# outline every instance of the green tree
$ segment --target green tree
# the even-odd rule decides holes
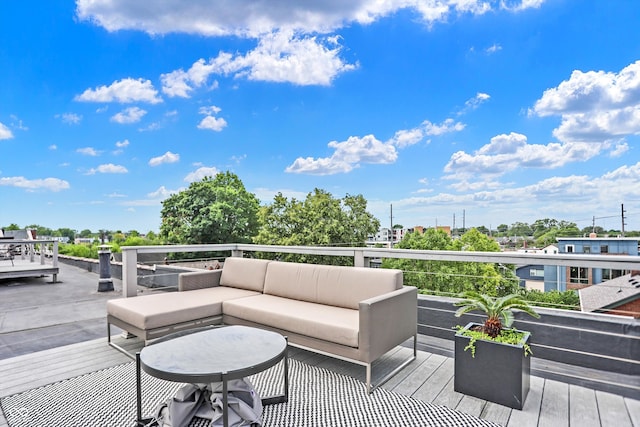
[[[497,231],[500,233],[506,234],[508,232],[509,228],[507,224],[500,224],[499,226],[498,224]]]
[[[66,237],[72,242],[75,240],[76,232],[77,231],[69,228],[58,228],[54,234],[56,234],[59,236]]]
[[[399,269],[404,272],[404,284],[416,287],[420,289],[426,289],[434,292],[447,293],[451,291],[451,272],[455,270],[454,263],[448,262],[425,260],[394,258],[383,259],[382,267]],[[433,228],[428,228],[422,233],[414,232],[406,234],[401,241],[395,245],[395,249],[434,250],[450,250],[452,241],[448,234],[444,231]]]
[[[79,236],[82,238],[88,238],[92,237],[92,231],[88,229],[83,229],[85,230],[80,231]]]
[[[12,223],[8,226],[4,227],[5,230],[8,230],[15,231],[23,229],[17,225],[18,224]]]
[[[575,223],[571,222],[563,221],[559,221],[556,226],[550,229],[536,239],[536,245],[543,247],[552,244],[556,243],[558,237],[568,237],[581,236],[582,234]]]
[[[259,202],[255,195],[246,190],[241,180],[234,174],[228,171],[224,173],[218,173],[214,178],[206,177],[200,181],[191,183],[187,189],[171,196],[162,202],[160,236],[169,243],[192,244],[215,243],[235,243],[250,242],[252,237],[256,234],[258,227],[258,218]]]
[[[457,294],[461,292],[471,290],[494,296],[502,296],[513,292],[518,288],[512,268],[496,264],[477,262],[431,261],[421,260],[393,259],[385,259],[381,265],[385,268],[397,268],[403,270],[404,274],[405,284],[412,285],[429,292],[439,294]],[[424,234],[410,233],[397,244],[395,248],[412,249],[499,252],[500,248],[497,242],[473,228],[468,231],[458,239],[453,240],[443,231],[431,228],[426,230]]]
[[[271,204],[262,207],[259,214],[260,228],[253,242],[259,244],[297,246],[323,245],[330,246],[364,246],[367,236],[376,232],[380,226],[379,221],[366,210],[368,204],[362,195],[347,195],[341,199],[334,198],[330,193],[316,188],[313,192],[308,194],[305,200],[289,199],[278,193]],[[342,259],[334,257],[328,257],[300,254],[281,254],[279,258],[289,261],[335,264],[352,264],[353,260],[349,258]]]
[[[27,229],[31,229],[36,230],[37,236],[51,236],[53,231],[49,228],[41,226],[36,224],[32,224],[25,227]]]
[[[513,224],[512,224],[509,230],[508,235],[511,236],[529,236],[533,234],[532,229],[532,228],[529,224],[522,222],[517,222]]]

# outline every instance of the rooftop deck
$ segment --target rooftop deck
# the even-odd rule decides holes
[[[39,277],[43,275],[51,275],[55,283],[59,269],[57,255],[57,242],[46,240],[37,241],[25,240],[0,239],[0,280],[5,279],[9,279],[31,277]],[[47,249],[40,251],[38,255],[35,254],[35,246],[39,249],[48,244],[54,245],[52,250]],[[46,262],[45,252],[52,256],[52,261]],[[8,248],[13,247],[18,253],[12,253]]]
[[[0,281],[0,397],[29,390],[33,388],[126,362],[131,360],[106,344],[105,304],[108,299],[121,297],[121,282],[114,279],[115,292],[97,293],[98,275],[61,263],[58,283],[51,283],[51,277]],[[426,351],[419,351],[417,360],[383,386],[389,390],[429,402],[442,405],[508,426],[640,426],[640,401],[567,383],[535,376],[531,376],[531,388],[522,412],[453,392],[453,358]],[[364,381],[364,367],[300,350],[292,349],[292,357],[314,365],[323,367]],[[399,346],[394,353],[388,354],[374,366],[374,376],[383,374],[387,366],[393,365],[395,360],[410,350]],[[137,339],[126,340],[117,336],[130,349],[141,348],[141,344]],[[8,426],[4,414],[0,414],[0,427]],[[423,341],[429,337],[420,336],[419,341]]]

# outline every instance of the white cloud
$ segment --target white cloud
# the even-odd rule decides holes
[[[205,85],[208,80],[209,76],[215,72],[215,65],[211,63],[206,63],[205,59],[200,59],[191,66],[189,70],[185,71],[181,69],[165,74],[161,74],[162,87],[162,91],[170,97],[179,97],[188,98],[195,87],[196,88]],[[218,87],[218,82],[216,81],[208,88],[215,89]]]
[[[10,129],[7,126],[0,122],[0,140],[7,139],[12,139],[14,136]]]
[[[150,198],[156,199],[160,198],[163,199],[168,197],[179,192],[179,190],[170,190],[165,187],[166,186],[160,186],[156,191],[146,194]]]
[[[89,156],[97,156],[101,153],[92,147],[84,147],[76,150],[78,153]]]
[[[490,99],[490,95],[484,93],[478,92],[475,97],[471,98],[465,102],[465,106],[458,113],[458,115],[462,115],[474,110],[478,108],[482,104]]]
[[[148,163],[151,167],[162,165],[162,164],[173,163],[178,162],[180,158],[179,154],[175,154],[169,151],[166,152],[166,153],[161,156],[155,157],[150,159]]]
[[[139,122],[146,113],[148,112],[138,107],[129,107],[111,117],[110,121],[122,124],[130,124]]]
[[[629,145],[625,142],[621,142],[617,144],[616,144],[614,148],[611,150],[610,155],[613,158],[622,156],[625,153],[629,150]]]
[[[403,148],[408,146],[413,145],[423,140],[425,135],[423,129],[419,128],[415,128],[413,129],[405,130],[401,130],[397,131],[393,137],[390,142],[395,146],[399,148]]]
[[[291,173],[301,173],[317,175],[329,175],[350,172],[354,167],[358,167],[360,163],[386,164],[395,162],[397,158],[397,153],[394,145],[377,140],[373,135],[368,135],[364,137],[350,137],[345,141],[341,142],[333,141],[327,145],[335,150],[331,157],[314,159],[309,157],[296,159],[293,164],[287,167],[285,171]]]
[[[72,125],[76,125],[80,123],[82,119],[82,116],[75,113],[62,113],[64,114],[59,114],[54,117],[58,118],[64,123]]]
[[[572,162],[582,162],[594,157],[604,151],[609,150],[616,153],[620,151],[619,145],[608,142],[596,143],[569,143],[529,144],[525,135],[513,133],[499,135],[492,138],[490,143],[483,146],[471,154],[461,151],[454,153],[445,167],[445,179],[461,181],[467,187],[469,179],[483,177],[484,179],[500,176],[512,171],[524,168],[537,168],[554,169]]]
[[[205,166],[199,168],[195,171],[188,174],[184,179],[185,182],[194,182],[202,180],[205,177],[215,177],[219,172],[217,168],[213,167],[203,167]]]
[[[170,96],[190,97],[192,91],[206,83],[210,75],[231,75],[235,78],[246,78],[250,80],[289,83],[300,85],[329,85],[339,74],[356,69],[358,64],[349,64],[340,58],[341,48],[337,37],[326,37],[298,35],[292,31],[274,31],[260,36],[257,47],[244,54],[232,54],[223,52],[208,61],[201,59],[195,62],[187,72],[181,69],[160,76],[163,83],[163,92]],[[217,81],[212,87],[217,87]]]
[[[214,106],[210,106],[206,107],[201,107],[198,113],[206,115],[201,121],[198,125],[198,129],[203,129],[215,131],[219,132],[223,130],[227,126],[227,122],[222,118],[217,118],[213,116],[221,111],[220,107]]]
[[[199,109],[199,114],[208,115],[214,115],[222,111],[221,108],[211,105],[213,106],[209,106],[201,107]]]
[[[575,69],[569,79],[562,82],[555,88],[548,89],[529,111],[529,115],[546,116],[560,115],[562,119],[560,126],[554,130],[554,136],[564,142],[600,142],[613,139],[619,139],[623,136],[640,134],[640,60],[622,69],[619,73],[596,71],[583,72]]]
[[[412,10],[428,27],[461,14],[481,15],[492,10],[504,9],[514,11],[541,6],[544,0],[505,0],[501,1],[471,0],[366,0],[339,2],[292,2],[287,0],[204,0],[197,2],[184,2],[180,0],[167,0],[150,8],[142,9],[124,0],[78,0],[76,12],[79,18],[113,31],[126,29],[144,31],[150,34],[186,33],[217,37],[230,35],[258,40],[258,46],[246,53],[231,54],[223,52],[211,60],[199,59],[188,70],[178,69],[161,75],[162,92],[171,97],[190,97],[194,89],[206,85],[211,74],[231,75],[260,81],[285,82],[300,85],[329,85],[338,75],[358,68],[358,63],[350,63],[341,58],[342,48],[336,35],[323,36],[355,23],[366,25],[402,10]],[[102,99],[109,96],[97,96],[97,89],[90,92],[86,97]],[[499,44],[486,49],[490,52],[498,50]],[[103,86],[101,92],[108,92]]]
[[[219,132],[223,130],[227,126],[227,122],[222,118],[218,118],[211,116],[207,116],[201,120],[201,122],[197,125],[198,129],[203,129],[215,131]]]
[[[475,186],[470,184],[468,188],[456,188],[456,193],[442,192],[431,195],[417,196],[392,201],[395,214],[404,217],[411,216],[418,219],[414,224],[420,224],[424,219],[424,212],[429,212],[429,221],[433,218],[451,218],[451,212],[461,212],[466,208],[467,224],[497,226],[496,219],[508,224],[514,221],[532,222],[537,219],[546,217],[572,220],[572,218],[588,218],[591,214],[608,215],[619,210],[619,201],[626,201],[640,200],[640,162],[632,165],[627,165],[599,176],[575,175],[550,177],[528,185],[517,186],[494,183],[486,186]],[[388,214],[389,201],[376,204],[373,200],[371,204],[372,209],[376,206],[381,215]],[[576,216],[576,212],[584,212],[585,206],[589,206],[591,210],[589,215]],[[532,203],[538,207],[534,212],[530,211]],[[629,209],[634,203],[625,203],[625,208]]]
[[[94,102],[112,102],[125,103],[144,102],[154,104],[161,103],[162,99],[158,96],[158,92],[153,86],[150,80],[126,78],[121,80],[115,81],[109,86],[104,85],[93,89],[86,89],[81,95],[77,95],[74,99],[77,101]]]
[[[494,44],[489,47],[485,49],[485,52],[489,54],[492,54],[502,50],[502,46],[498,44]]]
[[[52,178],[36,179],[30,180],[23,177],[0,177],[0,186],[8,186],[22,188],[26,189],[28,191],[33,191],[41,189],[56,192],[70,188],[69,182],[56,178]]]
[[[85,174],[89,175],[93,175],[97,173],[110,174],[121,174],[128,173],[127,167],[110,163],[108,164],[104,164],[100,165],[96,168],[91,169]]]
[[[249,80],[292,83],[298,85],[323,85],[327,86],[340,74],[356,69],[359,65],[346,63],[340,57],[341,47],[334,37],[324,38],[305,36],[298,36],[290,31],[279,31],[265,35],[261,38],[257,47],[243,56],[233,57],[221,54],[216,60],[219,70],[226,73],[233,74],[237,77],[245,77]]]
[[[331,157],[320,158],[306,157],[299,157],[284,170],[290,173],[300,173],[316,175],[331,175],[341,173],[347,173],[359,167],[361,163],[380,164],[388,164],[393,163],[397,160],[398,154],[396,148],[404,148],[422,141],[425,136],[437,136],[447,133],[460,131],[464,129],[465,125],[450,118],[445,120],[439,125],[426,120],[418,127],[411,129],[397,131],[392,138],[385,142],[380,141],[373,135],[368,135],[363,137],[351,136],[344,142],[332,141],[328,143],[328,147],[335,149]]]
[[[122,141],[118,141],[115,143],[116,147],[120,148],[124,148],[128,146],[130,143],[128,139],[126,139]]]
[[[180,0],[166,0],[149,8],[142,8],[125,0],[78,0],[76,12],[79,19],[86,20],[112,31],[127,29],[141,30],[154,35],[180,32],[210,36],[226,36],[255,37],[282,28],[304,33],[327,33],[354,23],[368,24],[406,8],[417,13],[426,25],[445,21],[457,14],[484,14],[491,10],[504,9],[514,11],[540,7],[544,0],[504,0],[499,2],[482,0],[408,0],[388,1],[370,0],[331,2],[291,2],[287,0],[205,0],[197,2],[184,2]]]
[[[57,150],[57,148],[58,148],[56,144],[51,144],[48,148],[53,151]]]
[[[466,126],[460,122],[455,122],[453,119],[449,118],[439,124],[435,124],[426,119],[419,127],[411,129],[397,131],[393,137],[387,142],[399,148],[404,148],[408,146],[413,145],[423,140],[425,136],[439,136],[448,133],[462,131]]]
[[[424,128],[427,135],[433,135],[438,136],[446,133],[457,132],[462,131],[465,127],[464,123],[459,122],[455,122],[452,118],[448,118],[440,124],[434,124],[427,120],[426,120],[421,124]]]

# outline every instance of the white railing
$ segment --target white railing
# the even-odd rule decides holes
[[[632,270],[640,271],[640,256],[617,255],[565,254],[542,254],[499,252],[445,251],[398,249],[357,247],[276,246],[233,243],[233,244],[172,245],[152,246],[126,246],[121,248],[123,256],[123,297],[129,297],[137,295],[137,277],[138,253],[212,252],[231,251],[231,256],[243,256],[243,252],[293,253],[300,254],[352,257],[354,266],[369,266],[372,259],[387,258],[396,258],[438,261],[478,262],[523,265],[543,265]]]
[[[0,239],[0,248],[3,252],[7,250],[11,247],[14,254],[18,252],[19,259],[24,260],[29,258],[29,262],[34,263],[35,261],[36,254],[39,254],[39,261],[40,265],[44,265],[47,256],[51,256],[53,267],[58,267],[58,240],[33,240],[11,239]],[[51,247],[48,246],[52,243]]]

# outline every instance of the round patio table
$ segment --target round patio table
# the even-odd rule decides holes
[[[149,421],[142,418],[141,401],[141,370],[154,377],[164,380],[185,383],[202,383],[223,382],[223,424],[228,427],[228,396],[227,381],[242,378],[264,371],[284,359],[284,389],[283,394],[262,399],[263,405],[288,402],[288,370],[287,339],[278,333],[245,326],[234,325],[217,327],[196,331],[186,331],[166,336],[143,348],[136,356],[137,394],[137,421],[140,426]]]

